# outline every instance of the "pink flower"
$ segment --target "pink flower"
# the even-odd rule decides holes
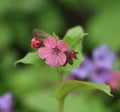
[[[116,71],[112,73],[111,78],[108,83],[109,86],[110,84],[111,89],[114,90],[118,89],[120,81],[120,72],[118,71]]]
[[[42,59],[46,59],[45,63],[50,66],[64,65],[66,63],[67,57],[65,53],[69,49],[65,42],[61,40],[56,40],[55,38],[49,37],[45,39],[43,43],[44,45],[44,47],[39,48],[38,52],[38,56]]]

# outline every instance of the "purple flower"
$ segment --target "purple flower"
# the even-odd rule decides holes
[[[94,68],[90,76],[90,80],[94,81],[92,82],[102,83],[106,83],[110,80],[111,76],[111,71],[107,69],[103,68],[94,67]]]
[[[71,72],[72,76],[74,76],[79,79],[81,80],[84,79],[89,79],[91,81],[99,83],[108,83],[108,81],[109,81],[111,77],[111,73],[113,65],[113,64],[115,57],[115,53],[109,50],[108,46],[104,44],[101,45],[95,49],[94,50],[92,55],[92,57],[93,55],[92,60],[88,59],[85,55],[84,58],[84,60],[82,64],[77,68],[72,70]]]
[[[12,98],[12,97],[11,93],[7,93],[2,96],[0,96],[0,112],[12,112],[13,103]]]
[[[77,68],[72,70],[71,72],[72,76],[74,76],[80,80],[86,79],[90,79],[88,80],[98,83],[108,83],[112,76],[111,77],[112,66],[113,68],[113,63],[115,59],[115,53],[109,50],[108,46],[104,44],[101,45],[95,49],[94,50],[92,56],[93,56],[92,59],[93,60],[91,60],[85,56],[84,55],[84,60],[82,64]]]
[[[90,59],[85,56],[84,55],[84,59],[81,65],[77,68],[72,70],[71,73],[72,75],[80,79],[84,79],[87,78],[91,71],[93,67],[93,65]]]
[[[93,61],[95,65],[96,66],[102,68],[100,67],[104,68],[109,69],[111,70],[113,66],[113,64],[115,57],[115,53],[113,53],[113,52],[109,50],[108,46],[104,44],[101,45],[95,49],[94,50],[92,55],[93,57]]]

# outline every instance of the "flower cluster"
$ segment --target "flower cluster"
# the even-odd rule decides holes
[[[12,112],[13,103],[12,98],[12,97],[11,93],[7,93],[2,96],[0,96],[0,112]]]
[[[40,38],[36,38],[36,37],[32,39],[31,42],[31,47],[34,48],[38,48],[38,55],[40,59],[45,59],[45,63],[50,66],[54,66],[53,67],[60,65],[65,66],[67,63],[72,64],[73,64],[73,58],[77,59],[77,52],[76,52],[69,47],[63,40],[58,40],[53,37]]]
[[[73,78],[73,76],[77,78],[77,79],[84,80],[88,79],[94,82],[100,83],[104,82],[102,83],[106,83],[110,82],[111,78],[112,80],[111,75],[112,77],[111,72],[113,67],[113,63],[115,58],[115,53],[109,50],[108,46],[104,44],[101,45],[95,49],[93,51],[92,56],[92,60],[90,59],[86,56],[84,56],[84,60],[81,65],[77,68],[72,70],[71,72],[72,76]]]

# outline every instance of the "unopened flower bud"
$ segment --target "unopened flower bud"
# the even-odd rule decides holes
[[[79,53],[73,50],[69,50],[66,52],[67,58],[67,60],[65,65],[68,63],[72,65],[73,63],[73,58],[76,59],[77,59],[77,54]]]
[[[43,40],[40,38],[33,38],[31,41],[31,48],[35,49],[33,48],[39,48],[43,46]]]
[[[68,58],[73,58],[77,59],[77,56],[75,56],[79,53],[73,50],[69,50],[71,51],[68,51]]]

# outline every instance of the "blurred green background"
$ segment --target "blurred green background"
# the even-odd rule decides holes
[[[52,70],[52,73],[49,67],[48,70],[40,69],[40,67],[37,67],[22,65],[15,67],[13,65],[15,61],[25,56],[26,53],[33,50],[30,47],[30,42],[32,38],[32,32],[34,28],[41,29],[51,34],[55,32],[62,38],[68,28],[78,25],[81,25],[89,35],[85,39],[83,45],[83,51],[89,55],[94,48],[101,43],[107,43],[111,49],[117,52],[120,48],[120,0],[109,1],[111,0],[18,0],[0,0],[0,93],[1,95],[7,92],[12,92],[14,99],[14,112],[57,112],[57,101],[51,97],[54,92],[54,88],[56,87],[57,79],[56,71]],[[73,94],[68,97],[65,104],[65,112],[120,112],[120,99],[119,90],[113,91],[114,97],[112,98],[102,93],[93,92],[81,93],[79,95]]]

